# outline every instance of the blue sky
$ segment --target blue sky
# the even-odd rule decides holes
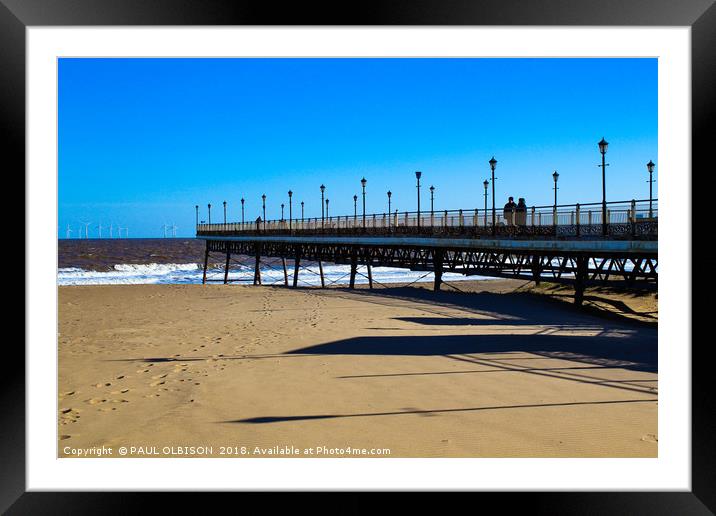
[[[294,191],[294,216],[299,212],[298,203],[305,200],[306,216],[320,216],[320,184],[325,183],[332,214],[353,214],[353,194],[360,194],[360,177],[367,178],[367,212],[387,211],[387,189],[393,191],[392,208],[416,210],[415,170],[423,171],[422,207],[429,206],[429,185],[435,185],[435,210],[483,207],[483,181],[489,177],[489,158],[497,158],[496,203],[501,206],[508,196],[525,197],[528,205],[547,205],[553,203],[552,171],[560,172],[559,204],[601,201],[601,175],[597,143],[603,135],[608,141],[607,200],[648,198],[646,161],[657,161],[657,59],[69,59],[59,61],[59,200],[58,236],[64,238],[69,223],[76,238],[81,222],[90,222],[90,237],[97,236],[97,224],[129,227],[130,237],[161,237],[163,223],[176,223],[178,236],[194,235],[194,206],[199,203],[201,220],[206,218],[206,203],[212,203],[212,221],[221,221],[221,202],[227,200],[229,220],[240,220],[240,197],[246,198],[246,219],[253,220],[260,214],[262,193],[267,195],[267,218],[280,218],[280,203],[288,205],[287,190]]]

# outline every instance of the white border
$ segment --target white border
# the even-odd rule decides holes
[[[130,489],[134,490],[321,489],[408,489],[555,490],[690,490],[691,417],[690,386],[691,337],[690,333],[691,221],[683,216],[683,206],[690,206],[691,166],[690,28],[546,28],[542,27],[336,28],[246,28],[224,27],[180,28],[31,28],[27,32],[27,255],[27,350],[27,490]],[[57,209],[56,117],[57,113],[56,57],[62,56],[313,56],[618,57],[659,57],[659,135],[660,225],[659,452],[659,459],[145,459],[56,459],[56,329],[57,325],[56,270]]]

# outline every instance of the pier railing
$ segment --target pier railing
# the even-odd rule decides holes
[[[470,209],[422,211],[396,211],[389,213],[354,214],[326,217],[204,224],[197,225],[197,235],[277,235],[334,234],[417,235],[486,235],[516,237],[603,237],[603,211],[602,202],[591,203],[528,207],[524,210],[514,209],[506,213],[503,208],[496,208],[494,226],[492,209]],[[656,239],[658,230],[658,213],[657,200],[614,201],[607,203],[606,216],[607,236],[612,237]]]

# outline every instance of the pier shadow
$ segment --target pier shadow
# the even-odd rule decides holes
[[[403,301],[408,303],[421,302],[420,306],[412,307],[426,312],[445,317],[445,309],[453,309],[487,318],[490,324],[516,324],[565,325],[576,326],[583,325],[618,326],[657,330],[658,317],[651,314],[635,311],[621,301],[586,295],[584,300],[589,303],[581,308],[563,300],[572,300],[572,294],[554,294],[544,295],[516,290],[507,293],[442,291],[436,292],[424,287],[394,287],[371,291],[366,289],[351,290],[347,289],[330,289],[330,295],[388,307],[395,307],[397,302]],[[614,311],[608,311],[597,307],[595,302],[611,305]],[[628,313],[652,319],[652,321],[641,321],[628,317]],[[478,321],[471,324],[489,324]]]
[[[285,422],[333,419],[342,419],[364,417],[372,417],[406,415],[415,415],[428,417],[443,414],[466,412],[472,412],[506,410],[563,407],[578,406],[644,403],[656,403],[656,399],[628,399],[626,400],[611,400],[557,403],[510,405],[474,407],[449,408],[424,410],[407,409],[396,411],[338,414],[325,414],[290,416],[266,416],[234,420],[223,421],[219,423],[250,424],[261,424]]]
[[[657,342],[656,338],[640,336],[610,337],[539,334],[533,335],[512,335],[488,334],[482,335],[378,336],[356,337],[294,350],[287,353],[305,355],[390,355],[394,356],[469,355],[475,354],[508,355],[518,352],[527,353],[546,358],[561,359],[598,366],[619,367],[635,371],[654,372],[658,371]]]

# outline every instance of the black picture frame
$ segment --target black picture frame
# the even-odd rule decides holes
[[[268,2],[205,0],[0,0],[0,105],[6,174],[22,178],[25,164],[25,29],[32,26],[145,25],[426,25],[687,26],[692,28],[692,170],[704,171],[691,175],[700,192],[713,192],[713,174],[707,157],[713,145],[716,85],[716,9],[713,0],[603,0],[599,2],[583,0],[481,0],[429,0],[334,3],[327,9],[317,4],[296,3],[278,7]],[[716,430],[713,420],[716,407],[709,354],[710,339],[692,339],[692,488],[691,492],[551,493],[484,493],[483,498],[497,498],[507,511],[521,505],[537,514],[710,514],[716,511]],[[6,345],[4,360],[17,366],[0,375],[0,413],[4,422],[0,429],[0,510],[12,514],[103,514],[143,512],[145,495],[133,493],[28,493],[25,488],[25,355],[22,347]],[[708,270],[714,271],[714,259],[693,254],[693,271],[706,270],[693,287],[693,307],[703,306],[715,284]],[[709,221],[708,203],[693,203],[693,243],[699,234],[710,234],[706,228]],[[348,498],[340,512],[358,513],[372,511],[374,504],[370,496],[353,495]],[[177,493],[160,494],[166,511],[174,507],[191,508],[185,495]],[[693,315],[692,330],[694,337],[707,328]],[[416,496],[412,503],[425,509],[425,500]],[[686,346],[686,342],[671,342],[667,345]],[[410,502],[401,509],[410,510]]]

